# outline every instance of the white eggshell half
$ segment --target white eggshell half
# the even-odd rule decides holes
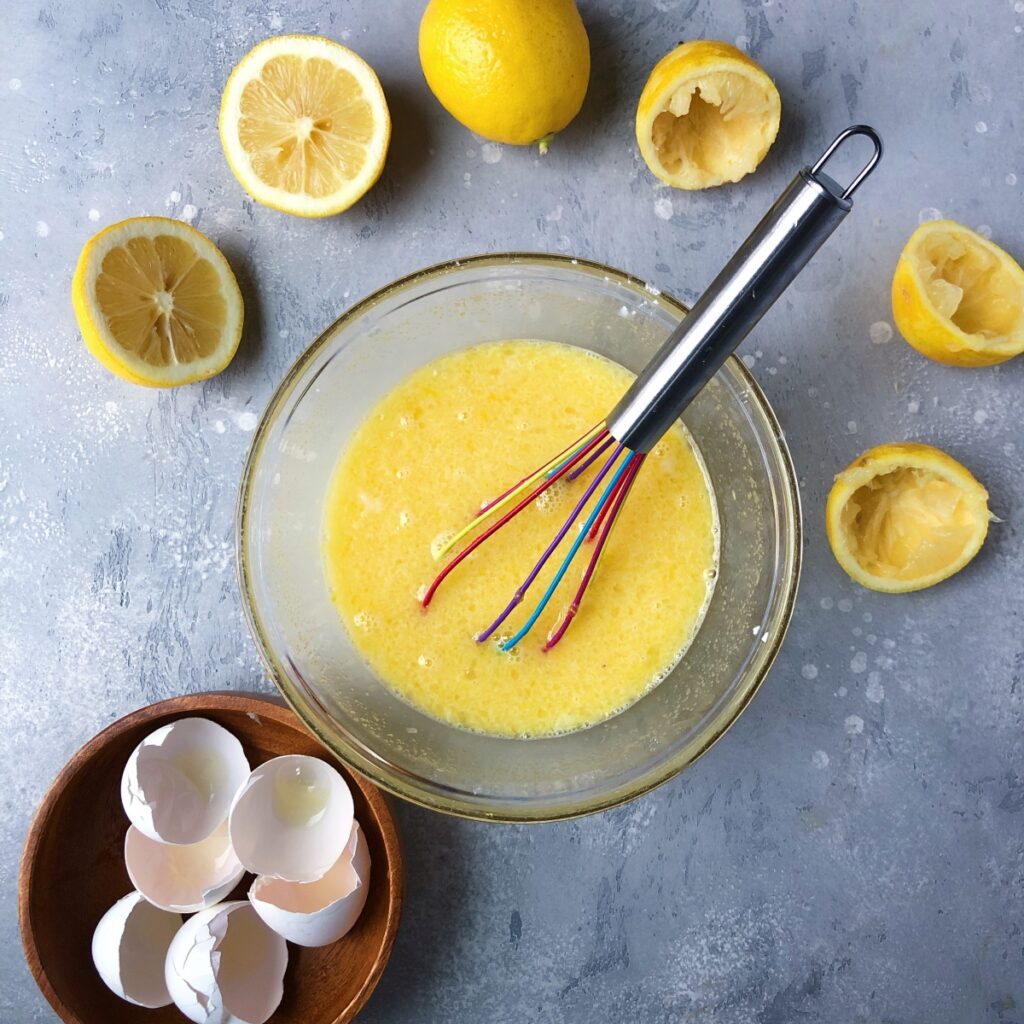
[[[229,814],[229,834],[237,855],[246,868],[256,874],[297,882],[308,882],[318,880],[339,860],[351,836],[353,821],[353,800],[346,782],[334,768],[321,759],[302,755],[286,755],[270,760],[256,768],[236,797]]]
[[[249,891],[249,898],[257,912],[267,925],[290,942],[303,946],[323,946],[337,941],[352,928],[364,908],[369,889],[370,859],[365,836],[356,821],[349,842],[338,860],[321,879],[306,883],[289,882],[266,876],[257,877]]]
[[[222,901],[246,872],[230,844],[226,819],[211,836],[198,843],[185,845],[159,843],[149,838],[133,826],[129,828],[125,841],[125,864],[133,885],[150,902],[161,909],[174,912],[189,913],[205,909]]]
[[[277,1008],[283,995],[283,979],[287,963],[287,942],[264,924],[248,901],[233,901],[199,912],[182,926],[170,944],[165,963],[166,986],[176,1007],[195,1024],[264,1024]]]
[[[104,983],[119,997],[138,1006],[156,1008],[168,1005],[172,1000],[165,983],[164,968],[167,951],[182,922],[180,914],[166,912],[152,905],[138,892],[131,892],[116,903],[101,918],[93,934],[91,950],[93,961]]]
[[[249,774],[249,765],[239,741],[225,729],[212,721],[200,718],[185,718],[166,725],[146,737],[134,750],[125,767],[121,782],[122,803],[131,823],[144,835],[157,842],[184,844],[196,843],[208,838],[225,819],[233,799]]]

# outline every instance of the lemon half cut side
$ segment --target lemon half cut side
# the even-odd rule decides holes
[[[837,476],[827,501],[826,520],[827,535],[834,554],[841,566],[855,581],[870,589],[894,593],[918,590],[934,585],[962,569],[978,552],[986,536],[990,520],[987,491],[963,465],[937,448],[922,443],[884,444],[866,451]]]
[[[959,366],[986,366],[1000,363],[1024,352],[1024,270],[1008,253],[982,235],[951,220],[937,220],[923,223],[911,236],[899,258],[892,284],[892,304],[895,324],[907,342],[924,355],[939,362]]]
[[[289,35],[267,39],[248,52],[233,70],[224,89],[219,120],[221,142],[231,170],[245,190],[259,202],[282,212],[313,218],[334,215],[353,205],[377,180],[384,166],[392,126],[385,96],[375,73],[361,57],[342,45],[318,36]]]
[[[688,190],[703,189],[741,180],[759,165],[776,137],[780,125],[781,102],[777,88],[764,70],[753,60],[733,46],[723,42],[700,40],[680,44],[655,66],[645,86],[637,110],[635,129],[640,151],[651,172],[669,185]]]
[[[119,222],[96,234],[83,248],[72,282],[72,303],[86,347],[99,362],[120,378],[149,387],[171,387],[206,379],[229,365],[238,347],[243,325],[243,301],[237,282],[224,256],[207,237],[187,223],[160,217],[138,217]]]

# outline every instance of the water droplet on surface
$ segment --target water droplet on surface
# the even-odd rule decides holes
[[[893,328],[887,321],[877,321],[870,326],[869,331],[869,336],[872,343],[878,345],[885,344],[891,341],[893,336]]]

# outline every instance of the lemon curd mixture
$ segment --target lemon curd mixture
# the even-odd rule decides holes
[[[556,454],[609,412],[633,379],[631,372],[591,352],[548,341],[501,341],[457,351],[421,368],[384,397],[357,430],[339,462],[326,500],[324,531],[325,571],[334,602],[355,645],[380,679],[400,696],[435,718],[467,729],[504,736],[537,737],[584,728],[622,711],[663,678],[681,657],[697,631],[713,589],[718,557],[717,510],[701,457],[682,426],[675,426],[648,456],[623,507],[577,617],[559,644],[546,654],[542,645],[567,609],[590,556],[586,543],[535,628],[507,655],[497,647],[522,625],[550,580],[575,534],[571,532],[497,636],[480,645],[474,639],[503,609],[582,494],[596,467],[572,484],[557,483],[454,570],[424,611],[419,599],[442,565],[432,554],[483,505]]]

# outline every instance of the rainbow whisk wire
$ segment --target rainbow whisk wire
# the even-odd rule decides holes
[[[586,516],[552,580],[524,624],[499,646],[504,652],[513,649],[536,624],[585,541],[595,544],[569,609],[543,645],[546,652],[560,642],[579,611],[623,505],[650,449],[655,445],[852,208],[852,195],[879,162],[883,146],[875,130],[865,125],[854,125],[841,131],[811,167],[801,169],[755,229],[662,346],[609,415],[554,458],[491,501],[436,554],[440,559],[468,537],[484,528],[445,565],[421,598],[427,609],[440,585],[467,557],[559,480],[574,481],[595,464],[601,464],[563,525],[498,617],[476,639],[480,644],[493,636],[523,599],[559,545],[586,512]],[[847,187],[839,185],[822,169],[845,141],[854,136],[867,137],[873,146],[871,155]]]
[[[612,447],[612,452],[598,471],[564,523],[501,613],[476,639],[480,643],[487,641],[523,600],[527,591],[602,485],[603,489],[542,597],[527,620],[517,633],[500,644],[500,650],[509,651],[529,632],[548,604],[584,542],[596,540],[589,562],[568,611],[544,645],[544,651],[550,650],[561,640],[578,611],[583,597],[594,575],[619,513],[645,457],[644,453],[631,451],[612,437],[607,426],[602,421],[552,460],[485,505],[478,516],[452,537],[437,554],[440,559],[463,539],[507,507],[513,506],[447,563],[423,596],[422,603],[426,609],[440,585],[451,572],[476,549],[559,480],[574,481],[602,457]]]

